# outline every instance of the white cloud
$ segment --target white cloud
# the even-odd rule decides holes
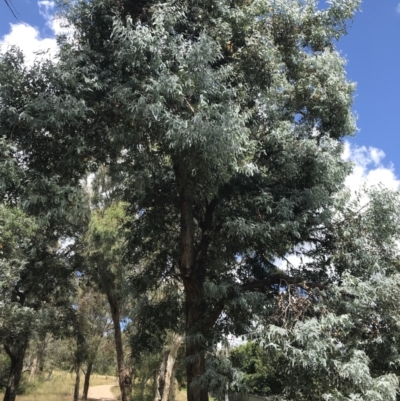
[[[400,2],[397,6],[396,10],[398,11],[396,12],[400,14]]]
[[[55,38],[42,38],[37,28],[34,27],[25,23],[20,23],[16,24],[10,24],[11,31],[0,39],[0,52],[5,52],[10,46],[18,46],[25,55],[25,61],[26,65],[31,66],[33,65],[35,59],[44,59],[53,58],[57,51],[57,44]],[[35,54],[38,52],[44,52],[48,50],[49,54]]]
[[[392,164],[384,165],[382,162],[386,154],[380,149],[372,147],[358,147],[345,143],[343,158],[354,162],[353,172],[346,178],[346,184],[352,191],[356,191],[364,187],[371,187],[380,185],[392,190],[396,190],[400,188],[400,180],[397,178]]]
[[[71,29],[67,27],[67,23],[66,20],[58,16],[54,13],[56,5],[54,1],[48,0],[39,0],[38,2],[39,12],[46,21],[46,25],[52,30],[55,35],[66,34],[68,35],[71,31]]]
[[[55,59],[57,53],[58,47],[55,35],[65,34],[69,36],[72,32],[71,28],[66,27],[66,21],[55,14],[55,2],[51,0],[38,0],[39,12],[45,20],[46,26],[51,29],[54,37],[43,37],[37,28],[25,23],[10,24],[10,32],[0,39],[0,53],[4,52],[12,46],[16,46],[21,49],[25,56],[25,65],[32,66],[35,60],[51,59]],[[46,50],[49,53],[45,54]]]

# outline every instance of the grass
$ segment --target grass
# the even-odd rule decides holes
[[[154,401],[154,385],[152,380],[150,379],[144,389],[142,389],[138,381],[133,382],[132,401]],[[181,390],[177,390],[175,400],[178,401],[187,401],[187,392],[185,388],[181,388]]]
[[[17,401],[72,401],[75,379],[75,374],[66,372],[54,371],[52,378],[48,381],[39,380],[28,384],[27,394],[17,396]],[[92,374],[90,384],[92,386],[108,384],[114,384],[116,379],[114,376],[103,376]],[[81,391],[83,387],[83,374],[81,377]],[[0,394],[1,399],[4,394]]]
[[[50,381],[37,380],[36,382],[28,384],[27,394],[17,396],[17,401],[72,401],[75,381],[75,374],[61,371],[55,371]],[[139,401],[153,400],[154,398],[153,389],[153,385],[147,385],[145,391],[143,400],[139,394],[139,386],[136,384],[133,389],[133,399]],[[103,376],[93,374],[91,377],[90,385],[93,386],[109,384],[115,384],[116,380],[115,376]],[[187,401],[187,392],[185,388],[183,388],[176,393],[176,401]],[[120,401],[120,391],[117,384],[110,389],[116,399]],[[81,377],[81,391],[83,386],[83,377]],[[0,393],[0,400],[3,396],[3,393]],[[212,397],[209,401],[214,401]]]
[[[177,391],[175,400],[178,401],[187,401],[187,393],[186,389],[183,388],[179,391]]]

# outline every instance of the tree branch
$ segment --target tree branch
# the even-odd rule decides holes
[[[289,276],[284,274],[273,274],[270,278],[263,280],[245,283],[240,288],[245,291],[254,291],[259,289],[263,289],[269,287],[273,285],[296,285],[306,290],[311,289],[317,288],[321,290],[327,288],[327,284],[318,283],[306,281],[304,278],[298,277],[299,278]]]
[[[204,218],[200,223],[200,227],[202,231],[202,237],[199,245],[198,250],[196,257],[196,261],[202,260],[201,258],[206,256],[211,237],[212,232],[213,216],[215,210],[218,204],[218,198],[214,197],[210,203],[206,202],[206,210]]]

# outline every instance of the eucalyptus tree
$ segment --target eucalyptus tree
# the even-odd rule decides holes
[[[110,319],[110,315],[107,301],[104,295],[95,288],[89,287],[88,283],[81,283],[78,293],[78,297],[76,305],[76,321],[75,335],[76,341],[75,360],[76,382],[74,396],[78,401],[79,395],[80,371],[84,371],[84,380],[82,400],[88,400],[88,393],[93,367],[103,344],[108,341],[107,337],[110,333],[112,326]],[[86,371],[82,368],[86,363]]]
[[[309,287],[319,286],[319,280],[326,280],[325,265],[317,271],[301,271],[297,275],[283,274],[274,263],[310,239],[314,230],[332,218],[331,205],[350,167],[341,158],[341,138],[354,132],[355,124],[350,110],[354,85],[346,80],[343,61],[333,45],[346,31],[346,24],[358,7],[359,0],[333,0],[322,10],[314,0],[207,1],[151,1],[135,2],[95,0],[63,4],[63,15],[73,27],[72,36],[60,38],[59,60],[36,65],[28,72],[23,66],[21,56],[14,50],[4,55],[0,64],[0,133],[14,139],[24,151],[29,165],[73,186],[87,170],[94,170],[100,162],[107,163],[112,175],[121,182],[131,217],[129,238],[131,266],[142,266],[134,281],[138,290],[151,291],[162,283],[180,279],[185,292],[188,401],[208,400],[208,386],[213,375],[206,370],[205,352],[227,332],[244,333],[250,329],[253,314],[263,309],[269,294],[279,292],[279,286],[309,281]]]
[[[183,341],[183,336],[179,334],[175,333],[169,333],[169,340],[164,350],[162,360],[157,376],[155,386],[156,387],[154,401],[167,401],[174,396],[172,389],[175,378],[173,374],[176,360],[177,358],[179,349]]]
[[[399,319],[398,304],[400,300],[399,248],[400,230],[399,210],[400,206],[399,193],[380,189],[363,194],[361,201],[347,199],[344,203],[339,199],[334,217],[328,226],[321,226],[312,236],[319,240],[304,253],[310,258],[304,258],[298,269],[318,270],[321,264],[329,268],[331,285],[325,285],[310,292],[305,282],[299,286],[293,286],[280,294],[273,316],[265,315],[260,321],[261,327],[253,333],[253,339],[264,345],[267,353],[273,356],[269,361],[279,358],[279,362],[267,380],[278,383],[278,396],[290,401],[330,399],[341,400],[359,399],[366,400],[396,400],[398,390],[399,354]],[[267,364],[259,372],[264,372],[269,368]]]
[[[26,264],[26,255],[23,250],[28,247],[37,228],[35,224],[34,220],[27,218],[22,211],[14,208],[7,208],[2,205],[0,207],[0,242],[1,246],[0,253],[0,287],[1,301],[0,314],[1,318],[0,329],[0,340],[11,362],[5,398],[8,400],[17,389],[22,371],[25,352],[28,345],[29,338],[29,334],[36,317],[34,311],[29,308],[24,308],[25,304],[25,295],[22,289],[15,285]]]
[[[273,263],[309,239],[315,228],[330,219],[332,196],[339,188],[348,169],[340,158],[340,138],[354,131],[354,123],[349,109],[353,87],[345,78],[343,62],[333,48],[333,43],[344,31],[344,19],[351,16],[357,2],[334,2],[327,11],[317,11],[312,2],[268,2],[187,4],[165,3],[153,7],[150,26],[143,21],[149,18],[149,11],[133,16],[124,24],[116,20],[113,33],[122,71],[131,77],[114,87],[116,113],[124,113],[125,152],[114,170],[127,169],[136,180],[127,180],[126,200],[130,203],[132,215],[131,255],[133,265],[146,261],[146,268],[137,279],[137,287],[147,282],[147,289],[153,289],[165,280],[181,279],[185,290],[186,304],[186,336],[188,400],[206,400],[215,371],[206,367],[206,350],[218,341],[224,333],[242,334],[250,329],[253,314],[266,306],[265,292],[277,292],[280,284],[294,284],[308,279],[312,287],[322,275],[307,271],[294,277],[283,273]]]
[[[68,319],[71,314],[69,302],[69,297],[73,290],[70,280],[73,269],[71,265],[60,248],[56,238],[49,234],[47,228],[40,224],[37,219],[26,215],[20,208],[7,205],[0,205],[1,232],[0,237],[1,248],[0,261],[1,265],[0,282],[1,293],[0,310],[1,319],[0,328],[0,342],[3,346],[11,362],[8,383],[3,400],[15,400],[23,367],[24,358],[30,339],[36,331],[51,331],[56,334],[68,325]]]
[[[85,271],[89,278],[95,282],[101,292],[106,296],[110,310],[113,327],[117,359],[119,385],[121,390],[121,401],[129,401],[132,389],[132,370],[126,356],[121,326],[123,322],[124,312],[127,308],[127,272],[129,265],[125,264],[124,257],[125,251],[124,224],[126,220],[125,205],[120,202],[115,202],[103,209],[94,209],[83,242],[83,254],[87,267]]]
[[[1,138],[0,143],[1,151],[0,162],[0,176],[1,220],[0,239],[1,247],[0,262],[2,267],[0,276],[1,296],[0,310],[1,316],[0,341],[11,361],[8,383],[4,396],[4,400],[15,400],[22,371],[24,358],[30,339],[36,330],[44,331],[49,330],[56,334],[66,327],[70,312],[69,297],[73,290],[71,279],[74,271],[74,264],[70,245],[60,241],[74,235],[76,225],[73,221],[73,214],[65,210],[65,205],[68,201],[63,196],[64,189],[57,185],[57,177],[48,177],[28,168],[24,152],[11,139]],[[76,205],[70,209],[75,210]]]

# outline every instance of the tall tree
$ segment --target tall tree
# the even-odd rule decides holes
[[[127,266],[124,262],[124,223],[126,220],[125,205],[122,203],[112,203],[108,208],[94,210],[89,225],[84,241],[84,254],[86,255],[88,268],[87,267],[86,272],[92,280],[96,283],[100,290],[107,298],[111,313],[114,331],[114,335],[117,358],[119,384],[121,391],[121,397],[122,401],[129,401],[132,389],[132,368],[127,364],[123,341],[123,336],[121,326],[123,323],[123,313],[127,306],[123,303],[127,301],[126,292],[126,276]]]
[[[86,364],[86,371],[84,371],[84,383],[83,387],[82,400],[87,400],[92,370],[99,351],[102,345],[107,339],[106,337],[111,330],[110,316],[107,301],[104,295],[94,288],[84,284],[80,289],[78,300],[76,306],[76,337],[77,341],[76,358],[76,366],[80,365],[77,374],[79,377],[79,372],[82,368],[84,363]],[[79,385],[76,393],[79,397]]]
[[[57,184],[57,178],[50,178],[28,168],[26,156],[15,142],[2,138],[0,142],[1,153],[0,160],[0,205],[2,218],[1,241],[4,251],[0,255],[2,267],[1,280],[1,301],[0,312],[2,317],[0,339],[11,361],[10,375],[4,397],[8,401],[14,401],[21,376],[24,358],[30,338],[36,328],[56,330],[65,324],[66,318],[69,314],[69,296],[73,290],[71,279],[74,269],[73,258],[71,254],[71,246],[66,243],[62,244],[61,240],[75,235],[72,208],[66,211],[65,206],[68,201],[64,195],[71,192]]]
[[[210,376],[206,371],[205,352],[226,332],[245,333],[251,325],[252,315],[263,308],[266,295],[278,292],[279,286],[308,281],[312,286],[324,277],[324,266],[320,272],[301,271],[296,276],[281,273],[274,263],[308,240],[316,228],[330,220],[332,202],[349,168],[341,159],[341,138],[354,132],[355,126],[350,109],[354,85],[346,80],[343,61],[333,45],[346,31],[346,21],[352,17],[359,4],[359,0],[332,0],[322,11],[314,0],[211,1],[205,2],[177,1],[118,2],[94,0],[70,3],[63,13],[74,27],[74,38],[61,37],[58,63],[37,64],[30,72],[23,68],[21,57],[14,50],[3,56],[0,68],[0,132],[8,137],[12,135],[29,157],[29,165],[47,173],[56,174],[74,184],[86,170],[95,168],[98,162],[108,163],[112,175],[121,181],[132,217],[130,243],[132,265],[142,266],[136,282],[139,289],[150,290],[169,280],[181,280],[185,292],[188,401],[207,401]]]
[[[36,317],[33,309],[25,307],[25,293],[16,285],[20,280],[20,276],[27,262],[26,248],[28,248],[37,228],[34,221],[26,217],[21,210],[14,208],[8,208],[0,205],[0,222],[1,226],[0,239],[1,248],[0,253],[1,272],[0,276],[1,302],[0,314],[1,318],[0,329],[0,340],[11,362],[8,381],[5,394],[5,400],[14,400],[22,373],[24,357],[29,340],[29,334]]]
[[[38,223],[38,219],[28,217],[21,209],[7,205],[0,205],[0,215],[1,227],[0,241],[1,245],[0,262],[2,267],[0,277],[0,294],[1,298],[0,311],[1,316],[0,333],[0,341],[11,361],[10,375],[4,399],[14,401],[21,376],[25,354],[30,339],[36,329],[58,331],[65,323],[69,315],[69,297],[73,289],[70,284],[70,280],[73,269],[65,254],[66,250],[61,250],[57,240],[54,236],[49,234],[49,230]]]

